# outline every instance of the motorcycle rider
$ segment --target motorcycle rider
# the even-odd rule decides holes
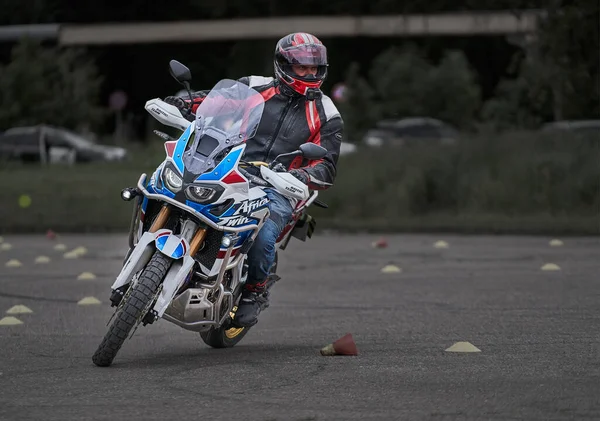
[[[261,94],[265,101],[262,118],[254,137],[248,140],[243,159],[247,161],[257,161],[272,162],[277,155],[295,151],[302,143],[313,142],[329,150],[323,159],[311,161],[298,157],[291,159],[282,158],[281,162],[291,174],[314,190],[324,190],[334,183],[344,124],[340,114],[330,98],[322,93],[320,88],[327,75],[328,64],[326,48],[318,38],[308,33],[292,33],[281,38],[276,44],[274,56],[274,77],[252,76],[244,77],[238,80],[251,87]],[[265,292],[268,275],[275,258],[275,244],[292,216],[295,200],[290,200],[273,189],[266,188],[265,191],[269,199],[270,216],[258,234],[248,254],[248,275],[234,321],[236,326],[249,327],[257,323],[261,300],[268,300]],[[191,105],[180,97],[166,97],[164,101],[188,111]],[[191,109],[193,113],[210,91],[199,91],[194,94]]]

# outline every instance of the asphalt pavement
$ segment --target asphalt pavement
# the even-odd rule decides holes
[[[241,343],[232,349],[218,350],[207,347],[197,335],[163,320],[138,330],[131,340],[126,341],[110,368],[95,367],[90,358],[105,334],[112,311],[108,301],[110,285],[119,271],[126,248],[125,235],[68,235],[51,240],[43,236],[5,236],[0,244],[0,420],[163,420],[167,419],[262,420],[600,420],[600,238],[562,238],[562,246],[551,246],[547,237],[422,235],[392,235],[386,248],[371,247],[378,236],[318,234],[306,244],[295,240],[280,256],[279,274],[283,278],[273,289],[271,304]],[[320,356],[319,349],[350,332],[359,350],[358,356]],[[456,342],[466,342],[468,352],[447,352]],[[388,265],[396,266],[388,274],[380,271]],[[66,250],[54,250],[57,243],[65,244]],[[81,246],[80,253],[64,254]],[[77,279],[86,271],[90,279]]]

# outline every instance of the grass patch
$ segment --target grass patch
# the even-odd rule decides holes
[[[325,210],[314,207],[310,210],[317,218],[319,230],[434,232],[558,234],[598,234],[600,230],[600,139],[519,133],[462,138],[457,145],[439,146],[421,144],[383,150],[361,148],[358,153],[341,157],[335,186],[319,197],[331,206]],[[50,229],[65,232],[91,232],[126,231],[131,213],[131,204],[120,200],[120,189],[135,185],[142,171],[150,175],[163,158],[162,144],[154,142],[149,148],[132,148],[132,159],[125,163],[43,167],[28,165],[2,166],[0,220],[0,232],[40,232]],[[28,208],[19,208],[18,199],[21,194],[28,194],[33,201]]]

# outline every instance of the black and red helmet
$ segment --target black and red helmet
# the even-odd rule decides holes
[[[288,86],[294,91],[298,93],[309,97],[318,92],[327,75],[327,69],[328,65],[326,48],[320,40],[313,35],[306,33],[299,32],[290,34],[280,39],[275,47],[274,62],[275,76],[281,83]],[[310,74],[304,77],[297,75],[292,69],[292,65],[318,66],[316,75]]]

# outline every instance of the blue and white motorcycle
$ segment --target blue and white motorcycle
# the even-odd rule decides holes
[[[196,111],[195,121],[191,122],[175,107],[158,99],[147,101],[145,108],[157,121],[184,131],[177,140],[157,131],[165,140],[166,158],[148,180],[146,174],[141,175],[136,188],[125,188],[121,194],[123,200],[135,200],[129,237],[130,248],[121,271],[112,286],[110,301],[116,310],[109,322],[110,328],[92,358],[97,366],[110,366],[127,337],[141,324],[150,324],[161,318],[188,330],[198,332],[207,345],[218,348],[235,346],[245,335],[250,328],[235,326],[235,313],[247,272],[246,256],[259,231],[269,216],[268,199],[263,189],[267,187],[275,189],[296,204],[294,216],[277,241],[277,248],[283,250],[292,236],[304,241],[313,234],[315,222],[305,211],[310,204],[325,205],[316,201],[317,193],[288,173],[278,163],[245,162],[241,159],[246,146],[245,142],[253,136],[260,122],[265,99],[252,88],[236,81],[225,79],[216,84]],[[285,156],[301,156],[310,160],[322,158],[327,150],[315,144],[306,143],[299,150]],[[189,83],[191,76],[189,69],[173,59],[170,64],[170,74],[190,91]],[[271,270],[267,291],[278,279],[275,263]]]

